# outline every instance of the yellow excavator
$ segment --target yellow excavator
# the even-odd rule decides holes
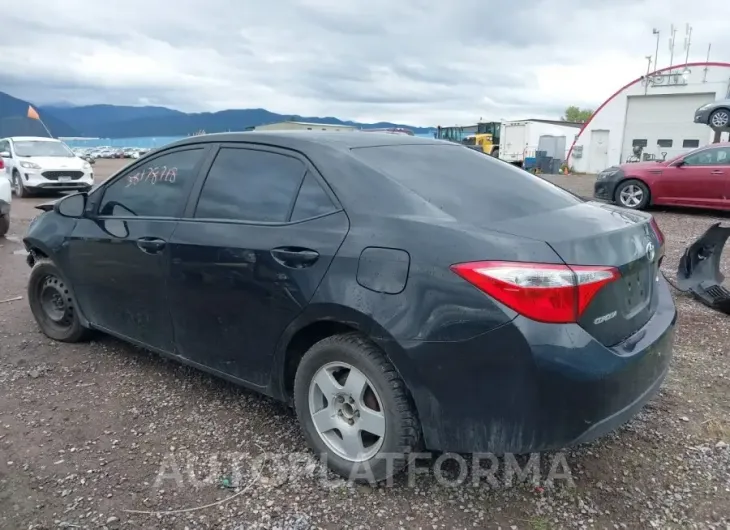
[[[481,122],[474,126],[463,126],[437,127],[436,138],[462,144],[484,153],[495,157],[499,157],[499,145],[501,122]]]

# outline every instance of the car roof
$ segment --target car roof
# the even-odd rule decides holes
[[[16,136],[14,137],[10,137],[6,138],[7,140],[20,141],[46,141],[59,142],[61,141],[55,138],[45,137],[19,136]]]
[[[357,148],[396,145],[429,144],[442,145],[444,141],[405,135],[398,135],[386,133],[376,133],[362,134],[358,131],[336,132],[308,131],[250,131],[245,132],[225,133],[214,133],[189,137],[164,146],[167,148],[175,146],[214,142],[243,142],[261,144],[294,149],[303,148],[327,148],[339,150],[347,150]]]

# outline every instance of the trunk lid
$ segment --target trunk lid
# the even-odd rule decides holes
[[[656,310],[659,263],[663,255],[664,249],[651,225],[651,215],[625,210],[600,203],[586,202],[571,207],[508,220],[492,226],[492,228],[510,234],[537,239],[547,242],[567,265],[596,265],[616,267],[621,275],[619,279],[603,287],[595,296],[577,323],[605,346],[612,346],[624,340],[640,329],[649,320]]]

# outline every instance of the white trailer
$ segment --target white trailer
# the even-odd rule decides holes
[[[547,120],[522,120],[518,121],[505,121],[501,122],[499,158],[512,164],[522,166],[526,158],[534,158],[541,136],[566,136],[566,151],[563,156],[564,161],[567,157],[568,151],[580,129],[582,124]]]

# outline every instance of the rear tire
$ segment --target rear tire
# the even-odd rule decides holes
[[[83,341],[91,332],[81,324],[74,296],[71,287],[55,264],[49,259],[43,258],[36,261],[31,271],[28,286],[28,295],[30,308],[42,332],[51,339],[71,343]]]
[[[724,129],[730,127],[730,110],[722,108],[716,110],[709,116],[708,120],[708,124],[714,129]]]
[[[8,214],[6,215],[0,216],[0,237],[2,237],[6,235],[9,230],[10,222],[10,215]]]
[[[650,192],[647,186],[641,181],[634,179],[630,179],[620,183],[615,192],[614,199],[617,204],[623,207],[636,210],[642,210],[648,206],[650,198]]]
[[[358,333],[349,333],[325,338],[310,348],[302,359],[295,376],[294,393],[295,408],[307,443],[318,456],[323,455],[330,469],[344,478],[360,482],[380,482],[396,474],[406,466],[409,454],[420,446],[420,426],[415,409],[405,384],[393,366],[378,347]]]

